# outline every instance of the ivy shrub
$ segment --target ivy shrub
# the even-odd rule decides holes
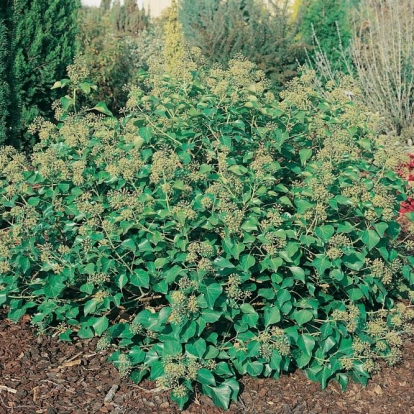
[[[176,76],[159,73],[141,74],[146,90],[132,86],[124,117],[116,120],[102,102],[93,111],[76,107],[76,93],[89,92],[91,85],[76,78],[56,83],[55,87],[65,87],[71,82],[74,91],[56,106],[57,125],[39,118],[32,129],[41,138],[29,160],[10,146],[1,149],[0,211],[0,305],[9,306],[8,317],[15,321],[28,312],[39,331],[53,331],[62,340],[99,336],[98,349],[112,348],[112,359],[122,376],[130,375],[137,383],[147,376],[161,387],[171,389],[173,399],[182,409],[197,388],[225,410],[238,396],[240,375],[275,377],[298,367],[323,386],[335,379],[345,389],[350,378],[365,384],[383,360],[392,365],[401,359],[402,335],[411,331],[414,274],[409,242],[398,240],[401,229],[397,221],[400,202],[406,200],[406,182],[394,171],[406,158],[401,151],[375,132],[375,118],[364,109],[357,89],[344,78],[341,85],[321,95],[315,85],[312,72],[292,81],[279,103],[267,90],[265,76],[252,64],[238,57],[225,69],[216,66],[205,72],[190,60]]]

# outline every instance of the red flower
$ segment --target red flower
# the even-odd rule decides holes
[[[410,161],[402,165],[397,171],[398,175],[403,178],[410,182],[414,182],[414,154],[409,154]],[[407,200],[400,203],[400,209],[399,211],[400,215],[404,215],[406,213],[410,212],[414,212],[414,200],[412,197],[408,197]]]

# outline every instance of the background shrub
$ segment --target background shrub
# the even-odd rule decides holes
[[[3,146],[7,138],[7,118],[9,114],[9,102],[10,96],[9,96],[8,73],[8,62],[9,64],[8,53],[9,55],[8,45],[7,28],[4,21],[0,21],[0,144]],[[0,16],[5,16],[6,12],[5,5],[1,3],[0,8]]]
[[[0,20],[2,39],[5,43],[1,57],[1,64],[7,66],[7,77],[2,79],[4,90],[9,89],[9,94],[3,98],[2,114],[7,114],[5,124],[6,132],[0,132],[3,137],[2,141],[21,149],[30,150],[34,143],[32,135],[27,133],[27,129],[36,116],[51,117],[53,113],[50,108],[53,101],[57,96],[49,91],[55,80],[65,76],[66,67],[71,63],[76,51],[77,17],[80,6],[80,0],[69,1],[63,0],[19,0],[15,1],[3,0],[0,9]]]
[[[353,44],[353,56],[360,82],[370,108],[377,110],[383,115],[388,125],[388,129],[398,135],[402,134],[405,139],[412,138],[413,116],[414,67],[413,63],[414,49],[414,33],[412,29],[414,22],[414,3],[408,0],[395,1],[387,0],[380,2],[373,0],[365,0],[361,6],[360,25]]]
[[[106,99],[108,107],[116,113],[126,103],[127,95],[122,89],[125,84],[133,80],[134,74],[134,68],[132,60],[129,54],[129,46],[122,35],[118,34],[112,30],[112,23],[108,14],[99,16],[95,11],[91,13],[84,12],[81,27],[81,32],[78,38],[80,43],[80,49],[85,68],[87,68],[90,81],[98,86],[98,91],[93,98],[98,100],[102,100]]]
[[[225,65],[237,54],[242,54],[248,59],[258,65],[274,83],[275,88],[279,90],[285,82],[296,75],[298,61],[303,61],[305,54],[303,45],[294,40],[297,33],[297,24],[291,21],[290,9],[287,1],[277,2],[268,2],[266,7],[262,1],[252,0],[202,0],[195,2],[188,0],[182,0],[180,4],[180,16],[186,40],[190,46],[194,46],[200,49],[202,54],[210,63],[219,63]]]
[[[343,54],[349,47],[352,37],[352,12],[355,1],[349,0],[305,0],[300,2],[300,7],[298,14],[300,21],[300,35],[303,42],[307,43],[310,49],[308,53],[312,59],[315,59],[317,53],[323,53],[329,61],[331,66],[334,71],[346,72],[348,67],[343,60]]]
[[[340,57],[340,63],[335,64],[329,57],[329,53],[324,51],[324,40],[318,41],[306,66],[315,68],[317,76],[317,83],[324,85],[331,83],[337,83],[345,74],[353,77],[355,81],[363,91],[364,102],[371,112],[378,112],[381,117],[381,128],[390,136],[397,136],[400,144],[411,146],[413,133],[412,118],[412,94],[413,86],[412,63],[412,21],[414,14],[413,5],[409,2],[378,2],[374,0],[365,0],[358,3],[359,7],[350,8],[354,26],[352,40],[349,47],[345,49],[339,40],[336,49]]]

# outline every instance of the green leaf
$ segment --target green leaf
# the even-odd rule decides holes
[[[175,340],[168,340],[164,342],[163,355],[165,357],[170,356],[181,355],[183,351],[183,349],[181,343]]]
[[[293,319],[297,322],[300,327],[313,319],[313,313],[310,311],[305,309],[303,310],[297,310],[293,312]]]
[[[196,351],[196,353],[195,355],[200,358],[203,358],[207,348],[206,342],[203,338],[199,338],[198,340],[194,342],[193,346]]]
[[[0,306],[2,306],[8,299],[8,293],[5,291],[1,291],[0,294]]]
[[[92,327],[82,325],[80,330],[77,333],[78,336],[82,339],[86,339],[93,338],[94,336],[94,334],[91,328]]]
[[[247,232],[249,232],[256,231],[258,228],[258,221],[256,218],[252,217],[251,217],[242,224],[241,229]]]
[[[379,222],[374,224],[374,227],[380,236],[380,237],[384,237],[385,232],[388,228],[389,227],[387,223],[383,222]]]
[[[24,315],[26,314],[27,309],[31,308],[37,305],[33,302],[28,302],[24,303],[23,300],[21,300],[13,299],[10,304],[10,309],[8,313],[8,318],[12,320],[13,322],[17,323],[20,318]]]
[[[371,250],[378,244],[380,240],[379,236],[375,230],[368,230],[364,231],[361,237],[361,239],[366,246],[367,246],[369,250]]]
[[[338,233],[348,233],[354,230],[355,228],[355,226],[350,223],[351,222],[346,221],[339,224],[337,230]]]
[[[238,401],[238,397],[240,390],[240,385],[236,379],[234,378],[228,378],[221,384],[224,385],[228,386],[231,388],[232,392],[231,400],[235,403],[239,402]]]
[[[280,289],[277,293],[277,299],[280,306],[283,306],[284,303],[290,301],[291,297],[291,295],[289,291],[285,289]]]
[[[146,354],[139,346],[133,346],[130,351],[129,354],[129,358],[133,364],[139,364],[143,362],[145,360]]]
[[[215,347],[211,345],[210,344],[207,348],[207,350],[204,356],[205,359],[214,359],[219,355],[220,351]]]
[[[266,298],[267,300],[271,300],[275,298],[276,294],[275,290],[270,288],[263,289],[263,288],[258,290],[258,296]]]
[[[178,275],[180,275],[183,271],[184,270],[180,267],[175,265],[166,271],[164,272],[163,276],[168,284],[169,284],[175,281]]]
[[[91,87],[89,83],[88,82],[84,82],[79,85],[79,86],[82,91],[86,94],[89,94],[91,91]]]
[[[136,269],[133,274],[130,275],[130,281],[129,281],[133,286],[140,287],[148,288],[149,287],[150,279],[149,274],[145,271],[141,269]]]
[[[228,260],[222,257],[220,257],[216,259],[215,258],[214,263],[215,267],[220,268],[218,269],[229,268],[235,268],[235,266]]]
[[[300,349],[304,352],[309,355],[311,355],[316,343],[315,339],[314,337],[310,335],[305,333],[305,334],[300,335],[297,341],[297,344]]]
[[[299,349],[298,355],[295,358],[297,364],[299,368],[303,368],[309,363],[312,358],[312,350],[314,349],[316,342],[312,336],[308,334],[304,334],[298,337],[296,342]]]
[[[279,200],[280,204],[285,205],[292,207],[293,207],[293,205],[290,199],[286,196],[283,196],[279,198]]]
[[[107,317],[106,316],[102,316],[102,317],[96,318],[95,317],[92,326],[94,329],[97,336],[101,336],[108,328],[109,326],[109,322]]]
[[[329,269],[332,265],[332,264],[326,255],[322,254],[317,254],[312,262],[312,266],[314,266],[320,275],[324,275],[325,270]]]
[[[116,276],[115,278],[117,286],[122,290],[128,282],[128,277],[126,274],[122,273],[117,275]]]
[[[247,365],[247,370],[248,374],[252,376],[252,377],[256,377],[260,375],[262,372],[264,367],[263,363],[262,363],[258,361],[249,361]]]
[[[203,385],[207,385],[214,386],[216,385],[216,381],[211,371],[206,368],[202,368],[197,371],[197,381]]]
[[[200,174],[205,174],[211,171],[212,170],[212,166],[208,164],[202,164],[200,167],[200,171],[199,169]]]
[[[59,336],[59,340],[64,341],[71,342],[72,340],[73,339],[69,336],[71,335],[73,331],[70,329],[66,329],[66,330],[60,333]]]
[[[246,167],[238,165],[233,165],[229,167],[228,170],[229,171],[239,176],[241,176],[247,173],[247,171],[248,171]]]
[[[349,376],[344,373],[338,373],[335,378],[336,380],[339,384],[343,392],[345,391],[348,385],[349,381]]]
[[[150,142],[153,135],[152,133],[152,129],[148,127],[142,127],[138,130],[140,137],[141,137],[146,141],[144,142],[149,143]]]
[[[79,289],[81,293],[82,292],[87,293],[89,295],[93,294],[94,286],[92,283],[86,283],[82,285],[81,285]]]
[[[218,363],[217,364],[214,369],[215,374],[222,378],[227,378],[232,377],[234,376],[234,372],[230,367],[230,365],[226,362],[222,361]]]
[[[114,117],[111,111],[108,108],[105,102],[101,101],[94,107],[92,109],[102,113],[108,116]]]
[[[63,283],[64,277],[60,275],[50,275],[47,279],[46,284],[44,287],[44,292],[46,297],[50,298],[54,298],[58,296],[66,287],[67,286]]]
[[[316,227],[315,230],[315,234],[320,238],[326,243],[328,242],[335,232],[335,230],[333,226],[329,225],[323,225],[325,226]]]
[[[212,399],[215,405],[220,408],[227,410],[229,407],[230,402],[232,393],[232,389],[230,386],[221,384],[223,385],[221,385],[217,387],[212,387],[209,385],[204,386],[209,389],[208,390],[208,394]]]
[[[185,406],[188,402],[190,397],[189,394],[189,393],[181,397],[181,396],[179,397],[175,396],[174,392],[172,391],[170,394],[171,400],[173,400],[178,406],[180,410],[183,410]]]
[[[200,317],[207,323],[213,323],[217,321],[218,321],[222,314],[221,312],[209,309],[203,309],[203,310]]]
[[[96,310],[97,305],[101,302],[95,298],[93,298],[85,303],[84,308],[84,314],[85,316],[92,313]]]
[[[95,272],[95,265],[92,263],[88,263],[83,269],[83,273],[85,273],[89,275],[93,275]]]
[[[203,293],[209,307],[213,309],[215,302],[220,295],[222,293],[223,289],[221,285],[217,283],[213,283],[209,285],[205,285],[200,287],[200,291]]]
[[[56,81],[51,88],[52,90],[54,89],[61,88],[62,86],[61,82],[60,81]]]
[[[145,142],[145,141],[142,137],[138,136],[134,138],[133,143],[133,144],[136,149],[140,149],[143,145]]]
[[[243,271],[248,272],[250,268],[254,266],[256,262],[255,258],[251,255],[250,254],[248,255],[243,255],[241,258],[240,263]]]
[[[256,326],[259,319],[259,316],[255,309],[249,304],[245,303],[240,306],[240,309],[243,313],[242,321],[251,327],[252,327]]]
[[[30,259],[26,256],[21,256],[20,254],[16,260],[18,264],[19,264],[21,268],[23,273],[25,273],[30,269],[31,265]]]
[[[297,214],[302,214],[314,206],[315,205],[311,203],[304,199],[295,199],[294,201],[297,207]]]
[[[298,280],[304,283],[305,283],[305,272],[302,268],[294,266],[290,267],[289,268],[289,269],[292,273],[294,277],[295,280]]]
[[[63,79],[60,81],[56,81],[52,87],[51,89],[62,88],[66,87],[70,82],[70,80],[68,79]]]
[[[273,350],[269,365],[270,365],[270,368],[280,373],[281,369],[282,357],[279,352],[275,349],[276,350]]]
[[[364,267],[365,263],[365,257],[362,253],[356,252],[352,253],[343,257],[343,261],[344,265],[350,269],[358,271],[362,269]]]
[[[256,314],[256,312],[253,306],[247,303],[242,303],[244,304],[240,305],[240,310],[245,314]]]
[[[136,250],[136,244],[134,240],[132,239],[125,239],[121,244],[121,246],[133,252],[137,251]]]
[[[312,149],[307,148],[305,149],[301,149],[299,152],[301,164],[304,165],[306,164],[306,161],[310,159],[312,155]]]
[[[268,257],[260,262],[261,270],[268,269],[270,269],[277,273],[278,268],[283,265],[284,262],[282,258],[280,257]]]
[[[155,360],[150,362],[146,359],[146,363],[151,366],[151,371],[149,379],[151,380],[155,380],[163,376],[164,374],[164,367],[162,362],[157,355]],[[149,354],[148,352],[147,357]]]
[[[326,388],[327,385],[329,380],[334,373],[330,365],[331,364],[328,364],[323,366],[321,378],[321,385],[322,389]]]
[[[158,270],[163,268],[168,262],[169,264],[169,258],[157,258],[154,263],[156,269]]]
[[[30,197],[27,201],[28,204],[32,206],[36,206],[39,205],[40,201],[40,198],[38,197]]]
[[[347,290],[349,297],[352,301],[357,301],[363,298],[364,296],[363,292],[358,288],[354,287],[348,287]]]
[[[329,336],[324,340],[322,350],[326,355],[332,348],[334,348],[337,344],[333,336]]]
[[[265,307],[264,308],[264,315],[265,327],[278,323],[281,320],[281,316],[280,312],[278,308],[274,306],[272,307],[267,306]]]
[[[74,100],[70,97],[67,95],[61,98],[60,99],[60,103],[61,101],[62,108],[65,112],[68,111],[69,107],[74,105]]]

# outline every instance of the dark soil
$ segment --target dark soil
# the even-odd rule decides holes
[[[31,329],[28,318],[24,318],[17,324],[10,322],[0,312],[0,413],[32,414],[37,413],[57,414],[122,413],[160,413],[167,414],[180,412],[168,396],[169,393],[157,390],[154,383],[144,382],[139,386],[128,380],[120,380],[117,370],[106,360],[108,353],[95,351],[96,339],[71,343],[61,342],[56,338],[35,336]],[[335,384],[331,384],[324,390],[320,390],[320,385],[310,382],[300,371],[279,380],[246,378],[242,381],[244,389],[237,404],[233,404],[228,413],[270,414],[343,413],[388,413],[397,414],[414,413],[414,342],[407,340],[404,351],[405,358],[402,363],[394,368],[386,368],[372,379],[366,388],[358,384],[351,384],[343,394]],[[210,401],[199,394],[185,413],[215,414],[224,412],[214,407]]]

